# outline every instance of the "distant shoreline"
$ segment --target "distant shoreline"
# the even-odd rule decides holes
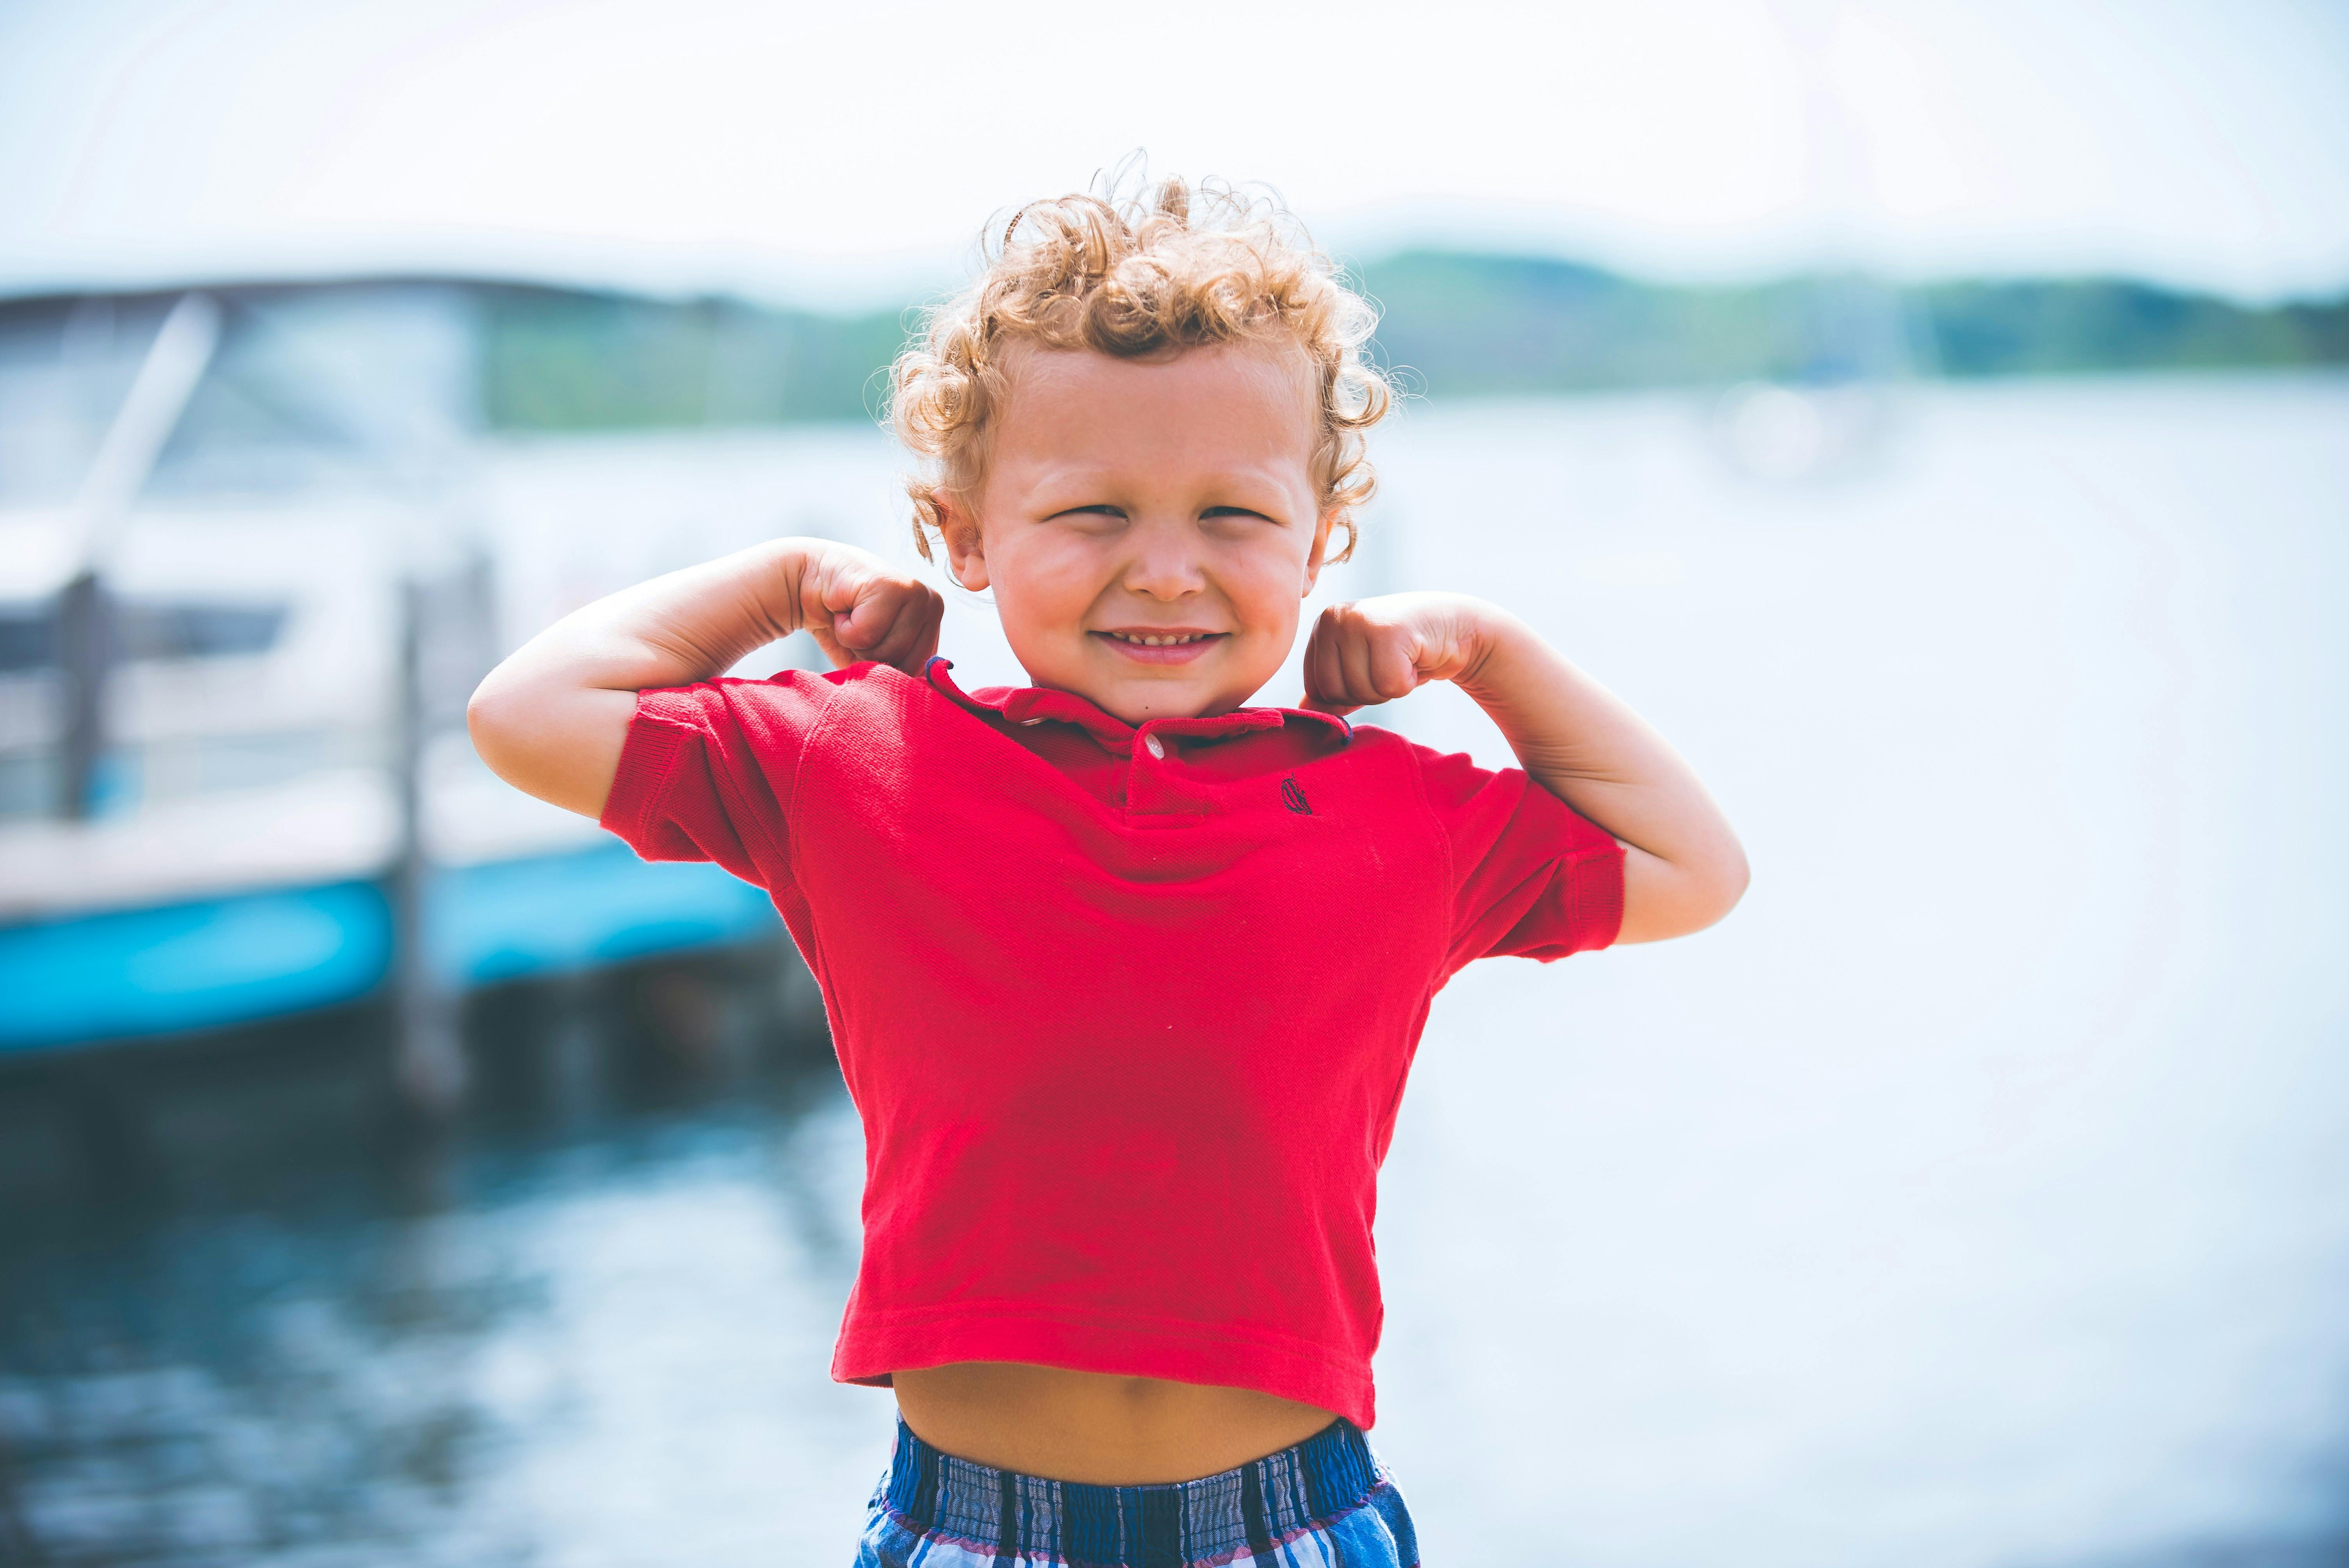
[[[1414,391],[1440,400],[1722,385],[1754,379],[1813,382],[1914,377],[1962,380],[2011,377],[2349,366],[2349,299],[2251,307],[2213,296],[2116,279],[1952,283],[1896,289],[1859,276],[1816,276],[1741,287],[1656,285],[1557,261],[1414,251],[1361,268],[1357,280],[1382,308],[1374,353]],[[488,295],[484,407],[492,428],[521,431],[870,419],[879,409],[882,371],[904,340],[909,311],[833,317],[717,299],[671,303],[623,294],[511,286]]]
[[[1409,250],[1356,268],[1354,279],[1381,308],[1374,355],[1412,391],[1440,401],[1717,386],[1760,380],[1815,385],[1915,378],[1961,381],[2011,377],[2349,367],[2349,297],[2258,306],[2121,277],[1984,280],[1896,286],[1861,274],[1811,274],[1760,284],[1662,285],[1554,258]],[[426,290],[454,295],[471,325],[474,405],[486,431],[515,434],[870,421],[881,411],[886,366],[906,340],[912,308],[840,316],[715,296],[687,299],[483,278],[442,275],[324,278],[201,285],[258,303],[295,294]],[[10,337],[46,338],[71,312],[98,300],[157,307],[179,291],[146,287],[0,298],[0,351]]]

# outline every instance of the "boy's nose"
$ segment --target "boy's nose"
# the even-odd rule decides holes
[[[1205,583],[1195,529],[1174,521],[1146,521],[1128,532],[1134,550],[1122,576],[1123,585],[1133,593],[1164,600],[1174,600],[1203,589]]]

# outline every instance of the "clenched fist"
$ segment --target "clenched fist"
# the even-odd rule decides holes
[[[1489,649],[1489,633],[1501,612],[1485,602],[1461,594],[1407,592],[1330,606],[1318,617],[1304,656],[1305,708],[1339,715],[1405,696],[1425,683],[1471,676]]]
[[[921,580],[862,550],[843,544],[829,543],[806,552],[798,563],[797,600],[800,621],[837,668],[863,660],[874,660],[917,676],[936,648],[944,605],[937,592]]]

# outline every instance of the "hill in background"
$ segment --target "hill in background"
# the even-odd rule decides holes
[[[1376,352],[1417,390],[1439,398],[1773,380],[1826,381],[1880,375],[1969,377],[2349,365],[2349,299],[2262,307],[2119,279],[1955,283],[1898,290],[1858,276],[1816,276],[1745,286],[1667,286],[1550,259],[1411,251],[1363,268],[1360,280],[1382,308]],[[483,291],[483,408],[492,428],[521,431],[870,418],[881,404],[882,371],[905,340],[910,312],[836,317],[714,299],[686,302],[514,285]]]

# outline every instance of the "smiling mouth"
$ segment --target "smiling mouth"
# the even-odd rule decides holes
[[[1128,645],[1154,647],[1186,645],[1225,634],[1202,632],[1170,634],[1150,634],[1113,631],[1099,634]]]
[[[1110,645],[1123,659],[1145,665],[1185,665],[1204,656],[1206,652],[1229,636],[1228,633],[1182,630],[1159,633],[1133,630],[1099,630],[1088,634]]]

